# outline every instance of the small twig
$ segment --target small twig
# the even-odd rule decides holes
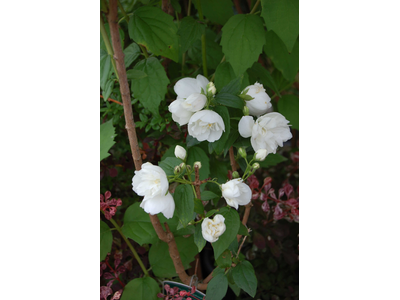
[[[233,148],[233,146],[231,146],[229,150],[229,154],[231,167],[233,172],[236,171],[237,171],[235,158]]]
[[[236,257],[237,259],[239,255],[242,247],[247,237],[248,236],[245,236],[239,248],[237,253]]]
[[[109,98],[107,100],[118,104],[120,105],[124,105],[122,103],[116,100]],[[100,94],[100,98],[104,98],[103,99],[105,98],[101,95]]]

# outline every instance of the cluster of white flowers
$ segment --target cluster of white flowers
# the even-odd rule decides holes
[[[135,172],[132,182],[133,190],[139,195],[144,197],[140,205],[146,212],[154,215],[161,212],[167,219],[172,218],[175,208],[175,203],[172,195],[168,192],[169,184],[166,174],[162,168],[151,164],[148,162],[143,164],[141,170]]]
[[[219,139],[225,130],[225,126],[222,117],[216,112],[209,110],[202,110],[207,102],[207,96],[201,93],[203,92],[210,96],[215,95],[216,89],[213,83],[208,81],[208,79],[201,75],[197,75],[196,79],[192,78],[184,78],[179,80],[174,86],[174,90],[177,95],[177,99],[170,104],[168,108],[172,115],[173,120],[181,126],[188,124],[188,131],[190,135],[201,141],[213,142]]]

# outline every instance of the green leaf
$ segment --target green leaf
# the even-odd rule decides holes
[[[196,161],[200,161],[202,166],[199,171],[199,176],[200,180],[203,180],[209,177],[210,173],[209,158],[207,154],[199,147],[192,147],[188,149],[187,164],[193,166],[193,165]]]
[[[230,94],[226,93],[218,93],[215,98],[216,103],[222,105],[235,108],[242,110],[244,106],[245,103],[244,102],[240,97]]]
[[[180,36],[181,51],[186,52],[193,44],[196,40],[200,40],[201,39],[201,35],[205,32],[205,25],[200,23],[194,19],[195,18],[188,16],[190,17],[186,17],[181,20],[179,29],[177,34]]]
[[[174,11],[177,11],[175,12],[181,13],[181,7],[179,1],[180,0],[171,0],[171,4],[174,9]]]
[[[115,132],[115,128],[113,127],[112,120],[110,120],[100,125],[100,161],[109,156],[110,155],[108,152],[109,150],[115,143],[114,139],[116,135]]]
[[[219,65],[218,66],[215,72],[215,84],[217,91],[220,91],[223,87],[227,85],[233,80],[237,78],[233,69],[229,62],[224,62]]]
[[[293,95],[284,95],[283,97],[279,99],[278,104],[278,110],[281,114],[285,116],[286,119],[290,121],[290,125],[292,125],[292,128],[299,130],[299,99],[297,96]]]
[[[225,295],[227,291],[228,287],[228,280],[226,276],[222,273],[218,273],[215,277],[214,276],[208,284],[206,294],[206,299],[209,300],[222,300]]]
[[[174,175],[174,168],[182,163],[182,162],[179,158],[173,157],[167,157],[166,159],[160,162],[159,161],[159,166],[164,170],[167,176],[170,175]]]
[[[140,79],[148,76],[147,75],[144,71],[134,69],[132,70],[128,70],[126,73],[127,77],[129,80],[136,79]]]
[[[124,47],[124,40],[125,36],[124,32],[120,27],[119,30],[121,46],[122,50]],[[109,41],[112,46],[111,34],[110,33],[109,24],[107,23],[104,24],[106,30]],[[107,49],[104,42],[102,35],[100,33],[100,49],[102,49],[106,51]]]
[[[208,211],[206,215],[206,217],[209,217],[213,215],[213,214],[218,212],[220,210],[216,209],[215,209]]]
[[[248,230],[246,226],[241,223],[240,222],[240,227],[238,232],[238,236],[239,235],[249,236]]]
[[[255,61],[257,61],[259,56],[262,51],[262,48],[265,43],[265,38],[262,19],[258,15],[242,14],[232,16],[222,29],[222,37],[221,42],[222,48],[227,60],[231,65],[236,75],[244,73],[246,69],[252,66]]]
[[[129,206],[124,215],[124,224],[121,229],[123,233],[126,237],[130,238],[136,242],[140,245],[151,243],[155,243],[158,239],[158,237],[154,229],[149,216],[140,206],[140,202],[137,202]]]
[[[132,17],[129,19],[128,29],[130,37],[137,43],[145,46],[148,50],[156,55],[161,55],[169,58],[178,63],[179,49],[177,28],[173,21],[173,17],[165,13],[159,8],[148,6],[143,6],[135,10]]]
[[[198,214],[203,215],[204,213],[204,204],[203,206],[202,201],[196,198],[194,200],[194,212],[196,212]]]
[[[170,256],[168,248],[168,244],[160,240],[151,246],[149,253],[149,261],[152,268],[153,273],[158,277],[165,277],[169,278],[177,276],[172,260]],[[191,263],[194,259],[195,255],[198,253],[198,249],[194,241],[193,235],[186,238],[179,236],[175,237],[175,239],[182,263],[185,269],[189,268]]]
[[[144,107],[151,111],[155,116],[159,115],[158,109],[160,104],[164,97],[167,91],[167,86],[170,82],[166,74],[165,70],[159,61],[159,60],[154,57],[149,58],[141,61],[135,65],[134,70],[138,70],[142,71],[147,74],[147,76],[139,79],[132,80],[132,92],[134,93],[134,97],[138,99],[142,103]]]
[[[272,76],[262,65],[257,62],[255,62],[251,68],[247,70],[247,74],[248,73],[252,83],[257,81],[265,86],[269,87],[271,89],[280,96],[279,89]]]
[[[150,277],[145,277],[141,278],[137,278],[130,281],[124,288],[122,295],[121,300],[155,300],[160,299],[156,296],[160,291],[159,285],[158,285],[157,281]]]
[[[238,95],[240,91],[241,82],[243,78],[243,76],[240,76],[236,78],[231,80],[228,84],[221,89],[220,93],[228,93],[234,95]]]
[[[257,287],[257,279],[255,275],[254,269],[252,265],[249,261],[244,261],[242,262],[232,269],[232,273],[233,279],[234,279],[237,286],[242,289],[246,292],[252,297],[254,297],[256,293]]]
[[[175,201],[175,212],[184,228],[193,218],[194,206],[194,197],[193,192],[191,186],[185,184],[181,184],[176,187],[173,197]]]
[[[128,68],[139,56],[141,52],[140,48],[136,43],[132,43],[123,51],[124,53],[124,60],[125,68]]]
[[[107,254],[111,252],[113,238],[111,230],[108,225],[104,222],[100,220],[100,261],[104,260],[106,258]]]
[[[203,238],[201,224],[203,223],[199,223],[195,225],[194,241],[198,249],[198,252],[201,252],[204,247],[206,243],[206,240]]]
[[[264,51],[266,54],[272,61],[277,69],[282,72],[283,76],[290,82],[295,78],[299,69],[299,42],[298,38],[290,54],[286,51],[286,47],[283,42],[276,34],[273,30],[266,33],[266,43],[264,47]]]
[[[233,5],[231,0],[201,0],[201,8],[203,13],[205,17],[211,21],[219,24],[224,25],[233,14]],[[198,9],[197,5],[198,5],[197,1],[192,1],[195,5],[196,9]]]
[[[240,293],[240,289],[241,290],[236,284],[231,284],[233,283],[228,282],[229,287],[230,287],[237,297],[239,297]]]
[[[265,21],[268,31],[273,30],[280,38],[283,41],[288,52],[291,52],[294,45],[299,34],[299,0],[261,0],[262,8],[261,15]]]
[[[225,224],[227,229],[219,238],[216,242],[212,243],[214,251],[214,257],[219,257],[229,246],[236,237],[240,226],[240,220],[239,215],[235,209],[232,208],[225,211],[220,210],[220,214],[224,216],[225,220]]]
[[[211,166],[210,170],[211,174],[214,174],[212,176],[217,178],[217,182],[221,184],[226,183],[227,179],[228,179],[227,174],[228,176],[228,163],[219,160],[213,156],[212,155],[210,162],[210,166]],[[221,191],[214,183],[213,185],[213,192],[219,191],[218,192],[218,198],[212,198],[219,200],[222,196]],[[228,142],[232,135],[230,135],[226,144],[228,144]]]
[[[111,58],[107,53],[105,50],[101,49],[100,52],[100,86],[102,90],[104,90],[107,82],[109,79],[111,75],[112,66],[111,62]]]
[[[201,192],[201,200],[206,201],[216,198],[220,198],[220,196],[210,191],[205,191]]]
[[[212,143],[210,143],[217,154],[219,154],[223,152],[226,143],[229,137],[230,133],[230,120],[229,113],[227,107],[223,106],[218,106],[213,109],[222,117],[225,125],[225,131],[222,135],[220,139]]]
[[[114,87],[114,79],[109,79],[111,80],[108,80],[105,86],[105,89],[104,89],[102,94],[103,96],[104,101],[108,101],[107,100],[111,94]]]
[[[276,165],[282,162],[287,161],[287,158],[279,154],[275,154],[271,153],[272,154],[268,154],[264,161],[259,161],[258,163],[260,164],[261,168],[268,168]]]
[[[215,33],[207,28],[206,31],[206,49],[207,69],[216,69],[222,59],[223,55],[222,51],[222,47],[215,41],[217,37]],[[196,40],[192,47],[188,49],[188,54],[189,58],[199,64],[202,64],[202,45],[200,40]]]
[[[231,253],[229,250],[225,250],[216,260],[217,264],[220,268],[226,268],[231,267],[232,264]]]

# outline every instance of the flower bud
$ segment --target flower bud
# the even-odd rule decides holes
[[[177,175],[180,173],[181,173],[181,168],[178,166],[177,165],[174,169],[174,174]]]
[[[243,107],[243,112],[244,116],[249,116],[249,108],[246,106]]]
[[[183,161],[179,166],[183,172],[187,167],[186,165]]]
[[[265,160],[265,159],[268,154],[267,150],[265,149],[261,149],[257,150],[254,156],[257,161],[261,161]]]
[[[232,174],[232,177],[235,178],[239,178],[239,173],[236,171],[235,170]]]
[[[260,164],[258,163],[254,163],[252,166],[253,170],[256,170],[260,168]]]
[[[241,148],[238,149],[238,152],[241,157],[246,158],[247,156],[246,150],[245,149],[241,147]]]
[[[186,165],[187,172],[191,172],[191,166],[190,165]]]
[[[202,165],[201,166],[201,162],[198,161],[194,163],[194,167],[197,166],[198,166],[198,169],[200,169]]]
[[[215,86],[213,82],[209,82],[207,86],[207,95],[210,96],[214,96],[216,94],[216,90]]]
[[[182,147],[178,145],[175,148],[175,149],[174,153],[176,157],[184,161],[186,158],[186,154],[187,154],[185,149]]]

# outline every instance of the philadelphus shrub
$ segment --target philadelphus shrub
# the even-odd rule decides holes
[[[139,195],[144,197],[140,205],[146,212],[154,215],[161,212],[167,219],[172,218],[175,208],[175,203],[172,195],[168,192],[169,184],[166,174],[162,168],[158,166],[155,166],[148,162],[147,162],[142,165],[142,170],[136,171],[132,181],[133,190]]]
[[[222,215],[218,214],[216,214],[213,219],[205,218],[203,221],[201,225],[202,231],[202,235],[205,240],[211,243],[216,242],[219,238],[225,231],[226,230],[225,219]]]
[[[196,113],[190,118],[188,126],[188,131],[190,135],[194,137],[199,141],[203,141],[207,140],[209,142],[213,142],[219,139],[222,135],[223,131],[225,131],[225,126],[222,117],[217,113],[213,111],[209,110],[203,110]]]
[[[246,94],[254,98],[255,99],[246,101],[246,105],[249,109],[249,113],[254,116],[259,116],[266,113],[269,108],[272,107],[271,100],[271,99],[268,95],[263,87],[263,85],[257,82],[253,85],[247,86],[244,90],[248,90]]]
[[[246,138],[251,136],[251,144],[255,152],[261,149],[266,149],[268,153],[276,153],[278,146],[282,147],[284,142],[292,138],[289,125],[288,126],[289,121],[285,119],[285,117],[279,113],[275,112],[271,112],[257,118],[255,122],[251,116],[246,116],[242,117],[238,125],[239,132],[242,137]]]
[[[224,184],[221,185],[222,191],[222,196],[226,199],[227,204],[237,209],[239,205],[245,205],[249,203],[251,199],[252,193],[250,187],[246,184],[245,184],[241,178],[236,178],[238,179],[233,179]]]

